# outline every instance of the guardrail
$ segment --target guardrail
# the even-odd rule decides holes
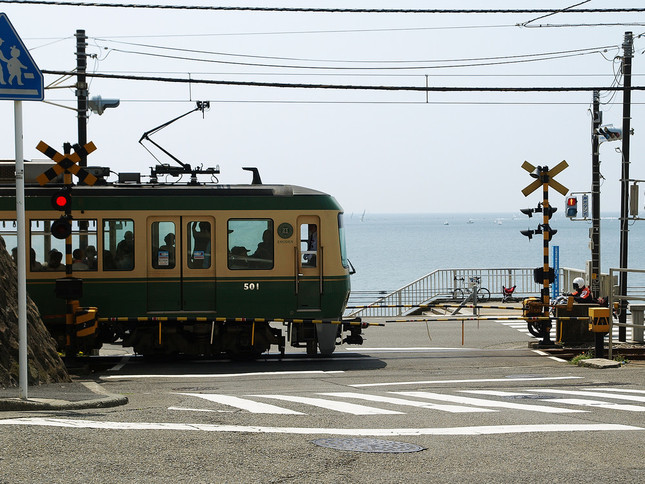
[[[516,286],[514,297],[521,298],[540,296],[542,285],[534,282],[534,268],[493,268],[485,269],[463,268],[461,269],[442,269],[436,270],[366,305],[358,305],[353,306],[351,297],[348,310],[351,317],[387,317],[407,315],[415,311],[421,305],[428,304],[434,301],[451,298],[455,289],[464,287],[461,277],[466,283],[472,277],[480,277],[480,286],[489,289],[492,298],[502,298],[503,287]],[[561,268],[559,273],[560,281],[560,287],[566,291],[571,289],[573,278],[586,275],[583,270],[565,268]]]
[[[632,340],[640,343],[644,342],[644,336],[645,324],[643,324],[643,318],[645,310],[645,304],[633,304],[633,301],[645,301],[645,287],[642,281],[645,280],[645,270],[637,269],[628,269],[610,268],[610,280],[615,281],[619,280],[617,274],[625,273],[635,275],[640,275],[640,282],[627,287],[625,296],[620,294],[617,285],[610,296],[609,303],[610,308],[614,308],[614,303],[619,303],[623,301],[628,301],[630,310],[632,315],[631,323],[616,323],[611,317],[610,324],[608,354],[608,358],[612,360],[613,354],[613,326],[626,327],[631,327],[633,332]]]

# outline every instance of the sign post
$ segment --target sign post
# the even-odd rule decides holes
[[[4,13],[0,13],[0,100],[14,100],[16,191],[17,244],[17,269],[18,283],[17,288],[18,306],[19,346],[19,394],[21,399],[28,399],[27,317],[26,290],[26,246],[24,179],[23,131],[22,110],[22,100],[42,101],[44,97],[43,76],[7,17]]]

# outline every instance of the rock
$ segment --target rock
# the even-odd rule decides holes
[[[0,387],[17,386],[19,379],[19,347],[18,324],[17,286],[17,270],[13,260],[7,250],[3,239],[0,235]],[[27,302],[28,380],[29,385],[35,385],[47,383],[70,382],[70,377],[57,351],[55,342],[47,330],[33,301],[28,297]]]

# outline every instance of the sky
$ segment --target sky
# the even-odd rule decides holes
[[[574,193],[591,190],[591,92],[439,92],[214,85],[90,78],[89,95],[120,99],[120,105],[101,114],[89,113],[87,133],[98,149],[88,157],[89,166],[107,166],[115,172],[148,172],[158,161],[138,142],[143,133],[195,108],[197,101],[210,101],[209,111],[192,113],[154,135],[153,139],[180,160],[193,166],[220,166],[219,183],[249,183],[252,176],[241,167],[258,166],[264,183],[302,185],[333,194],[347,213],[510,213],[536,206],[541,199],[540,189],[526,198],[520,191],[533,180],[521,166],[525,160],[535,166],[554,166],[564,159],[570,166],[555,178]],[[620,60],[625,31],[635,34],[632,86],[643,86],[645,66],[645,12],[568,14],[560,13],[542,18],[540,14],[318,13],[119,8],[16,4],[0,0],[0,5],[41,70],[72,71],[76,65],[74,33],[83,28],[88,36],[88,72],[161,78],[278,83],[297,85],[476,87],[605,87],[621,85]],[[41,140],[62,152],[63,143],[78,141],[74,79],[45,73],[45,102],[23,101],[24,156],[27,160],[45,158],[35,147]],[[601,211],[620,211],[621,142],[601,144]],[[631,179],[645,179],[643,160],[645,121],[642,90],[632,92]],[[392,8],[392,1],[257,0],[216,4],[282,7]],[[583,0],[493,1],[453,0],[449,8],[478,9],[566,8]],[[6,100],[0,103],[0,159],[14,159],[14,105]],[[600,91],[604,124],[623,125],[622,92]],[[574,8],[644,8],[641,0],[590,1]],[[447,8],[445,1],[400,0],[394,5],[401,9]],[[145,5],[206,6],[215,2],[174,0],[132,1],[123,3]],[[565,197],[551,190],[550,203],[563,211]],[[174,163],[156,148],[147,145],[162,163]],[[5,43],[0,49],[8,57],[9,45]],[[645,181],[640,192],[643,213]]]

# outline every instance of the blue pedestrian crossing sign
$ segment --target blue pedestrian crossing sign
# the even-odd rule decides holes
[[[0,13],[0,100],[43,100],[44,96],[43,77],[42,73],[33,60],[29,52],[16,32],[8,18],[4,13]]]

